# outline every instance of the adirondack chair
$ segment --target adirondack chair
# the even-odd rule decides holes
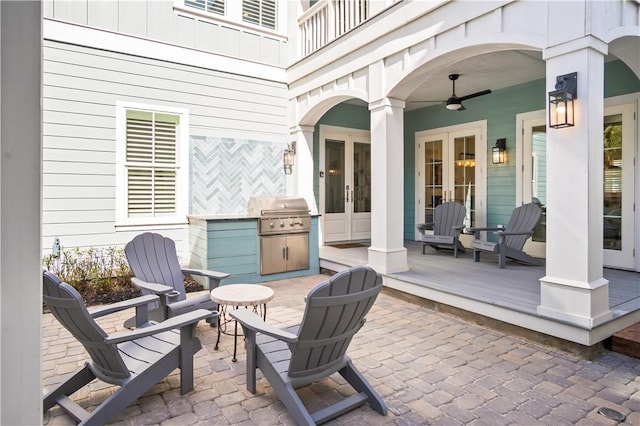
[[[312,289],[306,299],[306,307],[301,325],[281,330],[266,324],[260,316],[243,309],[234,310],[230,315],[243,326],[247,356],[247,389],[252,393],[256,393],[256,367],[261,370],[298,425],[311,425],[325,422],[368,402],[371,407],[382,415],[388,414],[385,403],[356,368],[346,353],[352,338],[365,322],[365,316],[373,304],[382,287],[382,278],[370,267],[354,267],[336,275]],[[313,413],[309,412],[294,389],[328,377],[337,371],[358,393]]]
[[[214,271],[186,268],[180,266],[177,255],[174,241],[157,233],[143,233],[133,238],[125,247],[125,254],[134,276],[131,280],[132,284],[139,288],[142,294],[154,294],[160,297],[160,302],[155,304],[149,314],[152,320],[159,321],[197,309],[206,309],[217,312],[218,305],[211,300],[208,293],[193,297],[187,298],[184,285],[184,274],[203,276],[209,278],[209,290],[216,288],[222,279],[227,278],[229,274]],[[130,328],[135,325],[135,318],[130,318],[125,322],[125,326]],[[214,316],[207,319],[211,326],[215,326],[217,320]]]
[[[453,254],[457,259],[458,251],[465,252],[465,248],[459,240],[459,235],[464,228],[463,224],[466,212],[466,208],[461,204],[456,202],[451,201],[440,204],[434,209],[434,221],[417,225],[418,229],[422,234],[422,254],[425,254],[425,247],[430,246],[436,249],[446,248],[453,249]],[[433,230],[433,234],[426,234],[426,230]]]
[[[480,253],[483,251],[499,254],[499,268],[505,268],[506,258],[532,265],[543,265],[542,261],[527,254],[522,250],[526,241],[533,233],[533,231],[541,216],[541,208],[536,204],[532,203],[528,203],[514,209],[507,225],[503,228],[470,228],[467,230],[474,233],[474,238],[472,242],[472,246],[474,250],[474,260],[479,263],[480,257]],[[480,239],[480,231],[492,231],[497,235],[499,239],[497,243]]]
[[[193,389],[193,355],[202,348],[200,341],[194,336],[197,322],[213,315],[209,310],[197,310],[174,317],[162,323],[155,324],[146,321],[148,303],[158,298],[152,294],[109,305],[89,313],[81,296],[72,286],[62,282],[54,275],[47,271],[43,271],[43,290],[44,302],[58,321],[83,345],[90,357],[82,368],[45,395],[43,399],[44,412],[58,404],[65,412],[82,425],[103,425],[137,399],[176,368],[180,369],[181,394],[185,394]],[[120,387],[90,413],[69,398],[72,394],[96,379]],[[95,319],[125,309],[133,308],[137,309],[137,315],[144,326],[131,331],[110,336],[96,323]]]

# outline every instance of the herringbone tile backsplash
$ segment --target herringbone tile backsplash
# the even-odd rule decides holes
[[[281,195],[285,193],[285,176],[283,171],[282,156],[284,145],[279,143],[261,141],[224,138],[191,136],[190,141],[190,206],[189,210],[191,214],[233,214],[246,212],[249,196],[264,196]]]

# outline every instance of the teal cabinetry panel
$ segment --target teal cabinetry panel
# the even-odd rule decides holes
[[[319,274],[318,218],[312,216],[309,237],[309,269],[266,275],[260,275],[260,238],[258,234],[258,220],[254,218],[211,218],[194,216],[189,218],[190,222],[190,238],[189,245],[191,252],[191,267],[220,271],[230,274],[230,277],[223,280],[221,285],[235,283],[255,283],[316,274]]]

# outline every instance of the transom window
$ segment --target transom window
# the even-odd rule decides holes
[[[184,186],[186,167],[181,167],[181,159],[186,158],[179,152],[186,144],[186,114],[147,109],[129,108],[119,108],[119,132],[121,141],[118,145],[120,160],[118,186],[120,206],[118,210],[119,222],[123,224],[151,224],[184,221],[186,212],[184,197],[187,190]]]

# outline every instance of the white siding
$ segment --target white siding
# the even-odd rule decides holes
[[[56,236],[64,247],[76,247],[122,245],[144,229],[115,228],[115,208],[116,102],[132,102],[189,110],[190,136],[229,138],[285,143],[289,133],[286,122],[287,96],[285,84],[193,67],[44,40],[43,81],[43,247],[47,252]],[[188,235],[186,226],[163,227],[161,232],[177,240],[179,250],[184,250]]]
[[[191,48],[201,49],[213,53],[223,54],[271,65],[283,67],[287,65],[287,42],[285,37],[279,38],[243,27],[242,23],[236,28],[225,22],[218,22],[193,16],[185,16],[174,11],[174,0],[155,0],[151,1],[135,0],[49,0],[44,3],[43,12],[44,17],[104,30],[144,38]]]

